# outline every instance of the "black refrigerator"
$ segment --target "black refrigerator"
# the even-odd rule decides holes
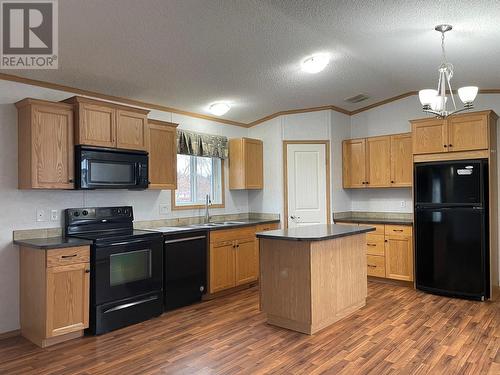
[[[477,159],[474,160],[415,163],[414,176],[415,228],[415,250],[416,284],[417,289],[436,294],[470,299],[483,300],[489,298],[489,238],[488,215],[488,160]]]

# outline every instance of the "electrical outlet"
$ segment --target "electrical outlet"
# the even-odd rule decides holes
[[[47,221],[47,214],[46,210],[41,208],[37,208],[36,211],[36,221],[39,222],[43,222]]]
[[[169,210],[168,204],[160,204],[159,207],[159,213],[163,215],[164,215],[168,214],[168,210]]]
[[[406,206],[406,201],[400,201],[400,206],[401,208],[405,208]]]
[[[54,209],[52,209],[51,212],[51,221],[58,221],[59,219],[59,214],[58,210]]]

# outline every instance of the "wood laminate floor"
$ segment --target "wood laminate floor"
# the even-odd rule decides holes
[[[267,374],[500,374],[500,303],[484,303],[445,298],[422,293],[409,288],[373,282],[369,282],[369,295],[366,307],[312,337],[267,325],[263,314],[258,311],[258,290],[251,289],[218,299],[168,313],[158,318],[98,337],[85,337],[44,349],[40,349],[21,337],[8,338],[0,341],[0,374]]]

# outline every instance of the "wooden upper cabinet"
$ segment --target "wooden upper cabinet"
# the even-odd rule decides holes
[[[148,125],[149,133],[148,137],[149,141],[149,176],[150,182],[149,189],[166,189],[175,190],[177,186],[177,151],[176,130],[177,124],[154,120],[149,120]]]
[[[413,147],[413,154],[419,154],[468,151],[487,150],[490,148],[490,134],[491,124],[497,121],[497,115],[492,111],[481,111],[459,114],[450,116],[446,119],[424,119],[411,121],[412,125]]]
[[[366,139],[352,139],[343,141],[343,187],[348,188],[365,187],[366,179]]]
[[[412,185],[413,159],[412,161],[412,137],[410,132],[405,134],[390,135],[391,149],[391,180],[390,182],[392,187],[411,187]]]
[[[20,189],[74,189],[74,161],[73,110],[72,106],[62,103],[56,103],[33,99],[25,99],[15,104],[18,110],[18,185]]]
[[[124,149],[142,150],[146,151],[148,148],[148,135],[149,135],[147,126],[148,122],[147,117],[147,113],[130,111],[128,110],[118,109],[116,112],[116,147]]]
[[[489,145],[488,138],[488,115],[484,113],[480,114],[470,113],[472,114],[464,114],[450,117],[447,121],[448,125],[448,151],[458,151],[475,150],[488,149]]]
[[[241,189],[263,189],[263,143],[261,140],[248,138],[229,139],[229,188],[234,190]]]
[[[366,143],[366,151],[367,155],[366,159],[367,169],[367,177],[366,184],[370,187],[384,187],[390,185],[391,170],[387,167],[390,165],[391,157],[391,146],[390,137],[386,136],[379,137],[375,137],[367,138]]]
[[[147,150],[148,146],[148,140],[147,117],[148,111],[137,108],[128,107],[106,102],[76,96],[63,101],[75,106],[75,144],[82,145],[117,148],[139,150]]]
[[[448,145],[448,138],[446,121],[439,119],[426,119],[413,121],[412,122],[413,154],[422,154],[446,152]]]
[[[115,112],[113,108],[87,103],[81,103],[76,106],[75,137],[75,144],[108,147],[116,147],[116,121]]]

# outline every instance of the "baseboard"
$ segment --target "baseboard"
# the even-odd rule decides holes
[[[2,333],[0,333],[0,340],[5,339],[12,337],[19,336],[20,334],[20,329],[16,329],[18,330],[9,331]]]
[[[258,281],[255,281],[250,283],[242,285],[228,289],[214,293],[208,293],[202,296],[203,301],[212,299],[228,295],[233,293],[251,288],[252,288],[258,285]]]
[[[368,276],[368,281],[370,281],[388,284],[393,285],[409,287],[415,289],[414,282],[412,281],[407,281],[391,279],[378,277],[372,276]]]

